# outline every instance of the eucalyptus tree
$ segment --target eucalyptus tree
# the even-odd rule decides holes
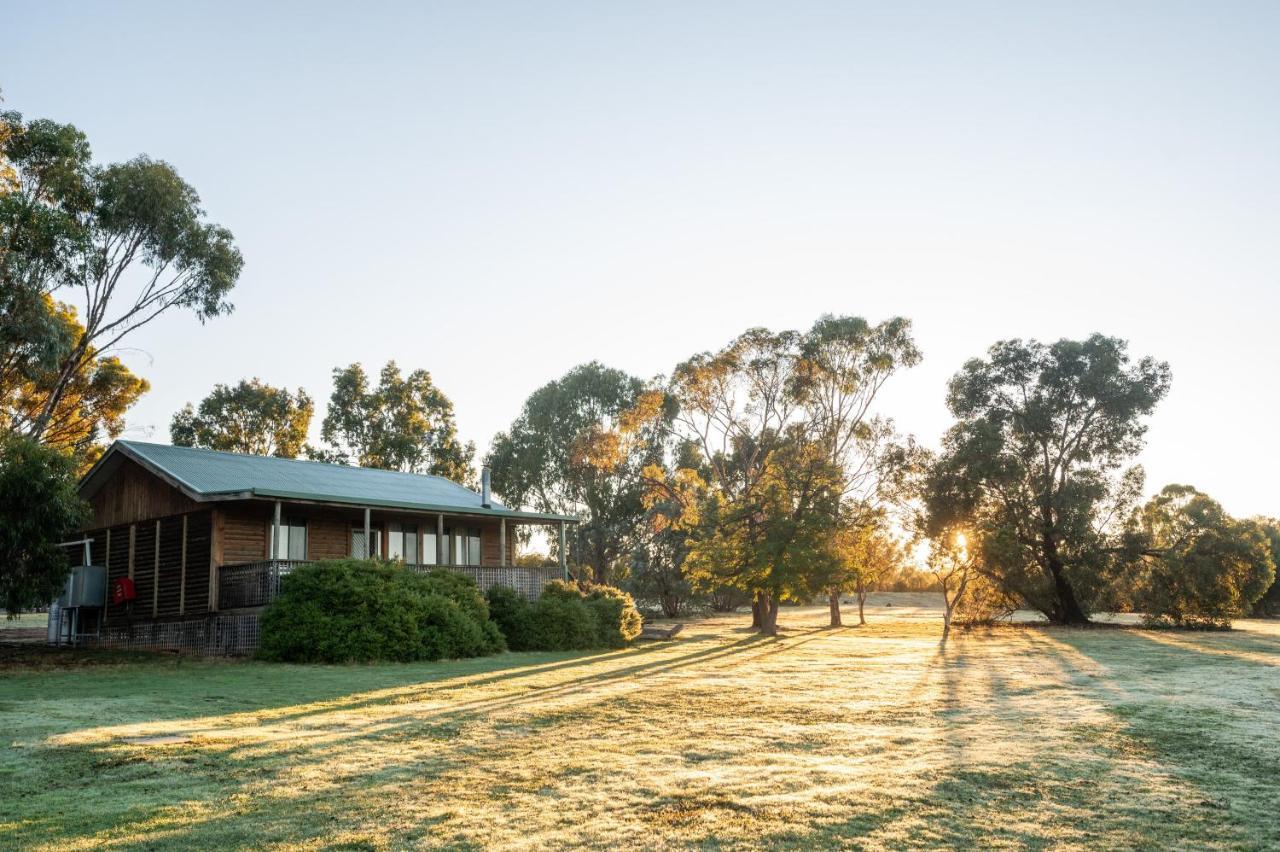
[[[1192,626],[1227,627],[1233,618],[1247,616],[1277,578],[1271,542],[1265,527],[1256,521],[1234,519],[1211,497],[1187,485],[1168,485],[1132,514],[1126,531],[1127,561],[1119,579],[1131,604],[1148,622]]]
[[[1119,521],[1141,493],[1142,469],[1126,466],[1143,446],[1145,419],[1169,391],[1170,367],[1147,356],[1133,363],[1122,340],[1095,334],[1082,341],[1062,340],[1050,344],[1012,339],[993,345],[985,359],[971,359],[949,383],[947,403],[956,420],[944,439],[944,450],[932,472],[926,496],[930,518],[937,529],[962,520],[980,534],[982,571],[1001,587],[1058,624],[1085,624],[1091,609],[1100,601],[1117,556]]]
[[[300,388],[293,394],[286,388],[276,388],[255,378],[242,381],[234,386],[218,384],[196,409],[189,403],[172,417],[169,436],[175,445],[259,455],[296,458],[303,450],[314,411],[313,400]]]
[[[356,363],[333,371],[334,385],[321,432],[326,448],[307,448],[310,457],[338,463],[443,476],[456,482],[470,485],[474,479],[473,462],[475,450],[473,443],[462,443],[458,437],[452,401],[434,384],[427,370],[417,369],[404,376],[394,361],[389,361],[380,372],[377,385],[372,385],[362,365]]]
[[[900,509],[905,501],[907,476],[919,459],[914,441],[898,437],[892,420],[876,413],[875,404],[884,386],[896,373],[919,364],[922,356],[911,335],[911,321],[898,316],[874,325],[860,317],[824,315],[800,339],[792,391],[804,410],[808,428],[827,454],[828,460],[840,473],[837,502],[843,525],[856,541],[875,528],[890,509]],[[839,605],[841,583],[828,585],[831,626],[841,625]],[[870,563],[854,570],[850,577],[864,576],[871,568]],[[860,621],[865,595],[860,595]]]
[[[1255,615],[1280,615],[1280,520],[1272,518],[1258,517],[1253,520],[1259,524],[1267,536],[1270,546],[1273,563],[1277,566],[1277,576],[1269,588],[1255,604]]]
[[[860,317],[821,316],[807,333],[751,329],[718,352],[698,355],[675,368],[668,390],[679,406],[674,423],[683,436],[701,449],[713,491],[707,513],[717,519],[700,537],[694,563],[704,574],[704,583],[730,578],[755,593],[754,623],[772,633],[779,595],[807,596],[824,577],[832,605],[832,624],[839,624],[840,559],[833,543],[840,529],[851,531],[873,524],[896,497],[915,448],[897,438],[892,421],[877,415],[874,405],[883,386],[896,372],[919,362],[920,354],[911,337],[909,322],[898,317],[873,326]]]
[[[683,439],[699,450],[707,487],[702,502],[689,561],[700,585],[708,590],[719,585],[735,586],[753,595],[753,626],[769,631],[770,611],[776,615],[777,598],[787,590],[781,571],[775,573],[763,557],[769,532],[763,513],[765,477],[771,474],[770,459],[788,438],[796,439],[797,415],[801,410],[794,388],[799,334],[752,328],[718,351],[701,353],[676,366],[666,390],[674,404],[673,426]],[[810,446],[809,461],[815,456]]]
[[[93,165],[87,137],[73,126],[44,120],[25,121],[16,111],[0,115],[0,285],[24,309],[38,307],[39,297],[65,292],[79,304],[81,327],[70,337],[56,335],[29,347],[43,360],[49,376],[42,406],[22,428],[27,437],[43,440],[66,396],[100,356],[122,343],[129,335],[172,309],[189,309],[203,322],[233,309],[227,297],[237,281],[244,262],[229,230],[207,221],[197,193],[169,164],[143,156],[108,166]]]
[[[617,568],[630,560],[643,537],[646,517],[644,470],[664,462],[667,415],[662,395],[651,393],[643,380],[595,361],[579,366],[532,392],[508,430],[495,435],[487,459],[495,491],[508,503],[546,513],[575,515],[581,518],[568,542],[575,562],[590,569],[593,581],[610,583]]]

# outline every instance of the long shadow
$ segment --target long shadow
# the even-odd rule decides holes
[[[474,700],[433,710],[410,708],[403,713],[357,726],[334,737],[327,733],[318,739],[305,738],[281,749],[279,742],[233,742],[224,747],[216,741],[200,741],[172,749],[175,754],[204,751],[216,755],[217,762],[224,765],[249,765],[265,757],[270,762],[257,773],[259,781],[262,771],[272,774],[330,762],[341,757],[344,749],[357,748],[406,733],[417,734],[429,723],[445,724],[523,705],[538,706],[560,697],[590,691],[617,681],[640,679],[740,655],[754,647],[774,644],[761,636],[750,636],[729,644],[700,649],[691,653],[628,665],[597,674],[533,688],[516,695]],[[118,743],[109,741],[64,750],[69,763],[101,763],[119,749]],[[96,829],[85,828],[90,835],[122,824],[122,820],[148,818],[179,802],[162,800],[143,809],[142,813],[103,815],[94,821]],[[314,712],[339,712],[379,704],[388,704],[387,700],[372,700],[319,708]],[[41,831],[65,835],[68,827],[51,814],[41,826]],[[223,785],[216,785],[208,801],[235,794]],[[538,667],[543,674],[568,668],[564,663]],[[406,764],[397,775],[393,765],[386,770],[398,778],[414,770]],[[311,714],[291,714],[271,720],[270,725]],[[596,695],[591,702],[609,701],[610,695]],[[219,729],[220,733],[234,735],[234,730]],[[455,684],[455,690],[465,688],[465,684]],[[198,736],[201,730],[187,731]],[[500,678],[486,678],[489,683]],[[76,836],[86,836],[82,829]]]
[[[1280,846],[1280,824],[1273,819],[1274,771],[1280,752],[1271,741],[1253,736],[1254,719],[1235,737],[1230,736],[1238,720],[1229,711],[1187,701],[1180,688],[1184,687],[1182,669],[1212,662],[1223,662],[1223,656],[1198,649],[1155,641],[1145,630],[1123,630],[1104,637],[1089,637],[1070,632],[1042,633],[1037,640],[1046,653],[1058,655],[1068,666],[1085,660],[1102,669],[1103,677],[1096,677],[1088,684],[1095,692],[1104,694],[1103,706],[1122,736],[1160,767],[1161,771],[1187,785],[1201,807],[1179,809],[1174,824],[1194,825],[1205,837],[1215,831],[1228,845],[1253,846],[1261,839],[1263,848]],[[1153,649],[1174,666],[1155,669],[1135,662],[1121,645],[1145,640],[1157,648],[1142,650],[1143,660],[1149,660]],[[1260,706],[1270,703],[1265,697],[1258,696]]]

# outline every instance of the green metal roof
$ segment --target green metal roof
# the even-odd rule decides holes
[[[249,455],[134,441],[117,440],[81,482],[81,492],[89,496],[111,473],[121,456],[129,458],[175,485],[197,501],[240,497],[325,502],[384,508],[454,512],[539,520],[577,520],[573,517],[510,510],[493,500],[485,508],[480,494],[443,477],[311,461]]]

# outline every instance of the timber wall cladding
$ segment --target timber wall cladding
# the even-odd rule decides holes
[[[104,538],[109,537],[109,545],[106,549],[105,562],[108,568],[108,597],[105,617],[106,621],[113,622],[124,618],[123,607],[114,606],[111,602],[111,584],[114,580],[128,576],[130,548],[130,525],[118,525],[106,531]]]
[[[185,615],[200,615],[208,611],[212,536],[212,512],[207,510],[202,512],[192,513],[187,516],[187,563],[185,579]]]
[[[133,559],[133,576],[136,594],[133,610],[135,617],[148,617],[152,615],[155,590],[156,524],[152,522],[143,522],[134,525],[135,531],[135,539]]]
[[[352,522],[343,518],[331,517],[318,517],[307,520],[307,558],[312,559],[341,559],[350,556],[350,533]]]
[[[170,516],[198,509],[198,504],[179,491],[126,458],[120,469],[90,501],[94,514],[94,525],[109,526]]]
[[[260,561],[267,558],[267,538],[271,517],[267,510],[258,510],[234,508],[223,511],[222,540],[222,564],[234,564]]]
[[[158,617],[178,616],[182,592],[182,548],[183,516],[179,515],[160,520],[160,534],[158,543],[159,567],[159,581],[157,589],[155,613]]]

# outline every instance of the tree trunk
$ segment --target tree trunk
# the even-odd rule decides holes
[[[842,621],[840,607],[839,587],[830,587],[829,592],[830,622],[830,627],[842,627]]]
[[[761,629],[764,621],[764,606],[763,593],[758,590],[754,594],[752,601],[752,623],[751,625],[753,629]]]
[[[867,595],[865,591],[859,591],[858,597],[859,625],[866,625],[865,612],[865,603]]]
[[[1065,568],[1058,553],[1056,535],[1053,524],[1051,508],[1047,504],[1042,507],[1043,541],[1042,550],[1046,567],[1053,585],[1054,600],[1049,617],[1051,623],[1062,625],[1088,625],[1090,621],[1080,604],[1070,583],[1065,576]]]
[[[764,602],[760,632],[766,636],[777,636],[778,597],[776,593],[764,593],[765,598]]]

